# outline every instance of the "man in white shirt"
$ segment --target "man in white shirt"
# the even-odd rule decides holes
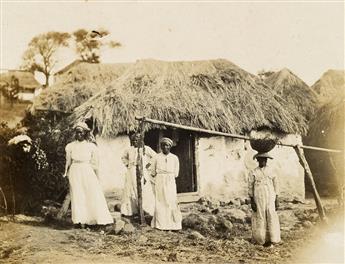
[[[179,171],[179,162],[178,157],[170,152],[173,142],[170,138],[162,138],[161,143],[161,148],[162,152],[156,155],[152,165],[152,177],[154,177],[155,185],[155,206],[154,215],[151,224],[152,227],[163,230],[178,230],[182,229],[182,215],[178,205],[176,183],[175,178],[178,177]]]

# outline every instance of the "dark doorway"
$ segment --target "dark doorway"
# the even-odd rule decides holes
[[[169,137],[174,141],[174,145],[171,150],[172,153],[178,156],[180,164],[179,176],[176,180],[177,188],[177,192],[180,193],[197,192],[197,186],[195,158],[195,148],[194,144],[195,140],[195,136],[190,132],[185,130],[171,129],[165,130],[152,130],[146,133],[145,134],[145,144],[151,147],[154,151],[160,152],[159,143],[160,138],[165,137]]]
[[[146,145],[152,148],[154,151],[159,152],[159,140],[160,130],[156,129],[152,130],[151,130],[146,133],[145,134],[144,141],[145,145]]]
[[[177,186],[177,193],[197,192],[196,178],[195,171],[196,171],[195,166],[195,158],[194,135],[188,131],[180,130],[178,134],[178,140],[177,145],[172,148],[171,152],[178,156],[180,163],[180,169],[179,176],[176,180]]]

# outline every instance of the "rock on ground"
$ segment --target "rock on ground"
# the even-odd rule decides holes
[[[225,211],[223,212],[226,213],[228,219],[233,223],[242,223],[242,224],[246,223],[246,220],[247,214],[240,209],[234,208],[232,208]]]
[[[198,239],[202,240],[206,238],[205,237],[197,231],[191,231],[191,232],[188,236],[189,238],[194,239]]]
[[[130,223],[126,223],[123,228],[123,232],[127,234],[134,233],[135,231],[135,227]]]
[[[313,226],[313,224],[309,221],[304,221],[302,224],[304,227],[309,228]]]
[[[114,228],[115,234],[119,234],[123,229],[126,223],[122,220],[120,219],[116,221],[114,225]]]
[[[292,210],[288,210],[280,211],[278,210],[277,212],[279,217],[280,225],[284,230],[289,230],[293,228],[296,224],[297,222],[298,224],[298,219]]]

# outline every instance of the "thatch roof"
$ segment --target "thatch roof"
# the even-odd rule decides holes
[[[320,79],[313,84],[311,88],[318,94],[319,99],[321,103],[326,103],[333,99],[334,97],[338,96],[342,97],[344,93],[345,89],[345,71],[343,70],[328,70],[322,75]]]
[[[34,100],[32,110],[39,109],[43,109],[58,110],[67,112],[71,112],[76,107],[83,103],[98,92],[104,90],[106,86],[124,73],[130,64],[123,63],[111,64],[92,64],[85,62],[80,62],[70,68],[62,74],[60,76],[59,80],[51,86],[47,88]]]
[[[315,92],[302,80],[287,68],[281,70],[272,74],[263,81],[272,88],[283,98],[289,103],[295,106],[307,119],[311,118],[316,108],[317,102],[317,96]]]
[[[34,89],[40,86],[40,83],[35,79],[34,75],[30,72],[18,70],[11,70],[7,72],[0,74],[0,86],[6,85],[10,85],[12,77],[13,77],[17,78],[19,82],[19,86],[28,89]]]
[[[70,123],[82,119],[86,116],[93,116],[101,134],[106,137],[128,132],[133,130],[138,126],[134,116],[144,116],[165,121],[219,131],[235,133],[242,133],[257,128],[264,127],[288,133],[305,133],[307,127],[305,118],[295,109],[285,103],[285,99],[276,94],[270,87],[258,82],[257,78],[227,60],[194,61],[186,62],[169,62],[153,60],[141,60],[129,68],[124,74],[111,84],[107,90],[99,93],[76,109],[74,113],[70,118]]]
[[[338,193],[339,187],[343,186],[344,180],[344,112],[345,112],[344,103],[345,97],[336,95],[334,98],[324,105],[316,111],[315,118],[310,123],[308,135],[305,139],[306,144],[328,148],[343,150],[343,153],[330,153],[310,151],[305,151],[306,157],[314,176],[315,182],[321,194],[328,195],[337,195]]]
[[[344,114],[345,110],[344,105],[345,98],[344,94],[341,96],[336,96],[326,104],[319,108],[310,124],[310,128],[308,134],[308,139],[309,144],[313,144],[319,146],[338,149],[344,147]]]
[[[78,59],[76,60],[75,60],[71,63],[67,65],[61,69],[59,71],[55,72],[54,76],[63,74],[64,73],[74,67],[78,65],[79,64],[83,63],[83,61]]]

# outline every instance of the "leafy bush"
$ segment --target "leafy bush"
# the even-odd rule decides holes
[[[15,128],[13,129],[8,127],[6,123],[2,123],[0,126],[0,147],[1,151],[0,158],[0,185],[3,191],[4,197],[1,197],[0,203],[3,210],[2,211],[15,213],[18,212],[25,212],[34,208],[37,207],[37,203],[40,199],[41,195],[39,188],[44,171],[48,168],[48,165],[44,151],[39,147],[36,141],[33,140],[29,151],[25,153],[23,146],[23,142],[21,142],[9,145],[8,141],[17,135],[22,133],[21,129]]]
[[[4,122],[0,126],[0,186],[5,194],[9,209],[9,213],[14,212],[14,206],[16,213],[40,213],[42,203],[46,200],[51,200],[57,202],[61,202],[64,198],[68,188],[68,180],[62,177],[64,171],[65,161],[65,147],[72,137],[71,133],[68,129],[62,130],[56,129],[57,120],[64,121],[63,116],[53,117],[46,114],[32,115],[28,112],[22,122],[23,127],[19,127],[11,129]],[[20,144],[8,146],[8,141],[15,136],[23,133],[23,128],[26,128],[26,133],[32,140],[32,145],[29,153],[25,153],[21,148]],[[0,208],[4,203],[0,195]]]
[[[48,168],[42,176],[41,174],[42,180],[40,183],[41,192],[44,199],[52,200],[60,203],[64,198],[68,187],[68,180],[62,177],[64,172],[65,162],[65,147],[67,143],[71,141],[72,133],[67,129],[58,129],[57,126],[58,121],[60,121],[60,127],[64,127],[64,115],[56,116],[52,116],[48,114],[35,115],[27,114],[23,121],[24,126],[28,127],[28,135],[36,141],[38,142],[40,148],[45,152],[48,163]]]

